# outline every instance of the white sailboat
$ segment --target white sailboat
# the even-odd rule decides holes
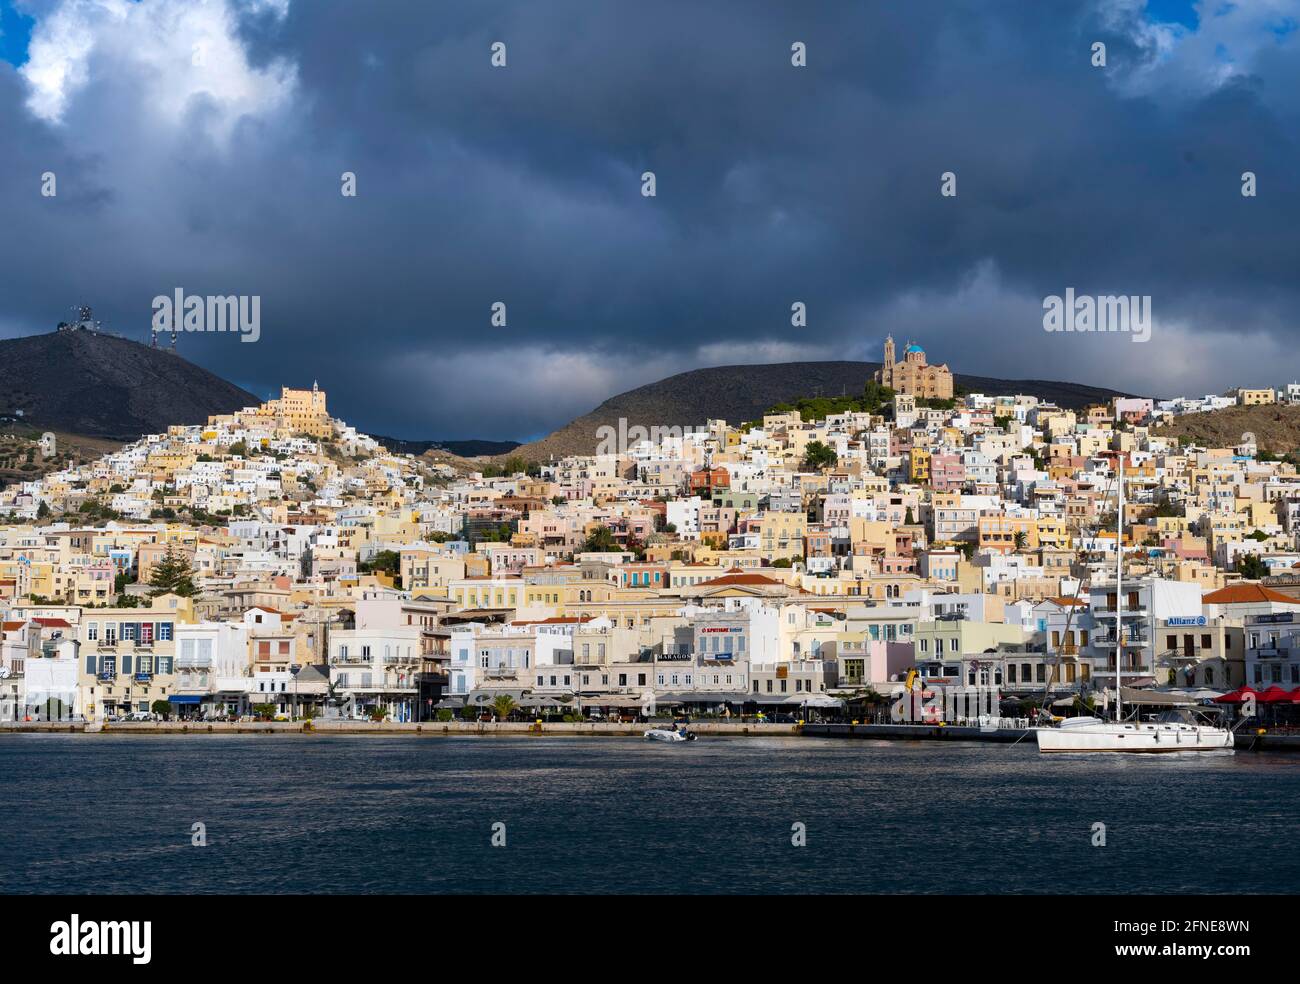
[[[1035,735],[1040,752],[1086,753],[1092,752],[1147,753],[1220,751],[1234,751],[1234,736],[1232,730],[1199,723],[1193,720],[1175,720],[1144,722],[1122,720],[1122,665],[1124,653],[1123,598],[1122,588],[1123,566],[1122,534],[1124,517],[1123,460],[1122,453],[1117,457],[1118,509],[1117,519],[1115,716],[1113,722],[1091,717],[1067,719],[1057,727],[1036,728]]]

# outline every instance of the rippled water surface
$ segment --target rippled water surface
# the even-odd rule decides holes
[[[709,738],[677,747],[619,739],[527,737],[502,738],[0,735],[0,892],[170,893],[567,892],[1292,892],[1300,889],[1300,756],[1255,754],[1195,757],[1041,757],[1033,746],[847,741],[805,738]],[[194,823],[206,825],[207,847],[190,845]],[[491,846],[493,823],[505,823],[506,847]],[[807,847],[791,846],[795,823],[805,825]],[[1095,823],[1105,823],[1105,847],[1093,846]]]

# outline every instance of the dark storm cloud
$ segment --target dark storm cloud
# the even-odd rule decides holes
[[[218,51],[203,74],[188,68],[192,37],[206,37],[220,22],[93,16],[75,0],[35,9],[56,50],[80,50],[83,25],[97,41],[71,61],[86,72],[53,124],[24,107],[30,86],[0,64],[0,202],[8,228],[0,250],[0,326],[11,333],[45,327],[84,298],[113,326],[144,336],[151,297],[172,290],[263,295],[262,341],[185,336],[187,355],[258,393],[319,378],[337,413],[369,430],[411,436],[521,437],[547,430],[621,389],[697,365],[794,358],[877,358],[882,335],[917,336],[934,357],[970,373],[1068,378],[1160,393],[1225,387],[1259,364],[1290,374],[1300,192],[1295,141],[1297,44],[1281,23],[1202,15],[1196,32],[1145,22],[1140,4],[1071,2],[764,5],[749,3],[336,3],[253,4],[232,21],[233,61]],[[1040,301],[1071,286],[1082,293],[1152,294],[1158,323],[1152,343],[1045,335]],[[37,196],[43,170],[59,172],[59,199]],[[1260,198],[1240,197],[1241,171],[1258,172]],[[809,328],[788,326],[792,301],[809,304]],[[489,305],[508,304],[509,327],[489,328]],[[339,196],[340,172],[357,173],[359,197]],[[808,43],[809,67],[790,67],[791,42]],[[939,196],[941,172],[957,172],[958,198]],[[490,43],[508,44],[508,68],[489,66]],[[1108,69],[1091,67],[1089,45],[1107,43]],[[658,197],[640,197],[642,171],[657,173]]]

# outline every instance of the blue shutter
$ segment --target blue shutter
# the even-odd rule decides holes
[[[128,653],[122,655],[122,672],[126,675],[130,675],[132,672],[132,654]]]
[[[93,676],[97,671],[97,654],[92,650],[88,650],[86,656],[86,673]]]

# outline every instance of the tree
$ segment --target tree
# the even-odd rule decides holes
[[[50,517],[51,511],[47,502],[41,501],[36,514],[37,519],[45,519]]]
[[[398,586],[400,587],[400,553],[390,550],[380,550],[368,561],[362,562],[359,566],[360,573],[375,573],[380,572],[388,574],[397,579]]]
[[[1017,553],[1026,550],[1028,540],[1027,534],[1024,530],[1020,530],[1015,533],[1013,537],[1014,549]]]
[[[509,716],[516,708],[516,704],[513,698],[506,694],[501,694],[494,699],[492,706],[499,720],[506,720]]]
[[[1257,555],[1247,554],[1238,558],[1236,565],[1236,570],[1244,578],[1250,580],[1259,580],[1269,575],[1269,568]]]
[[[579,552],[620,552],[622,548],[615,538],[610,528],[602,525],[593,530],[581,546]]]
[[[872,414],[879,414],[884,405],[892,401],[896,394],[891,388],[882,385],[870,379],[864,386],[863,403],[863,409]]]
[[[502,473],[508,476],[512,476],[516,474],[523,474],[531,476],[540,473],[540,468],[520,455],[511,455],[505,459],[501,467]]]
[[[912,507],[908,506],[905,513],[904,525],[909,526],[915,525],[916,521]]]
[[[172,708],[170,701],[160,699],[152,702],[151,707],[151,711],[165,720],[169,719]]]
[[[838,460],[837,453],[830,447],[819,441],[812,441],[806,446],[803,466],[805,470],[817,471],[825,467],[834,466]]]
[[[153,590],[149,593],[153,596],[172,593],[185,597],[193,596],[196,591],[192,578],[193,572],[187,557],[174,551],[173,545],[169,542],[163,557],[153,569],[150,584]]]

